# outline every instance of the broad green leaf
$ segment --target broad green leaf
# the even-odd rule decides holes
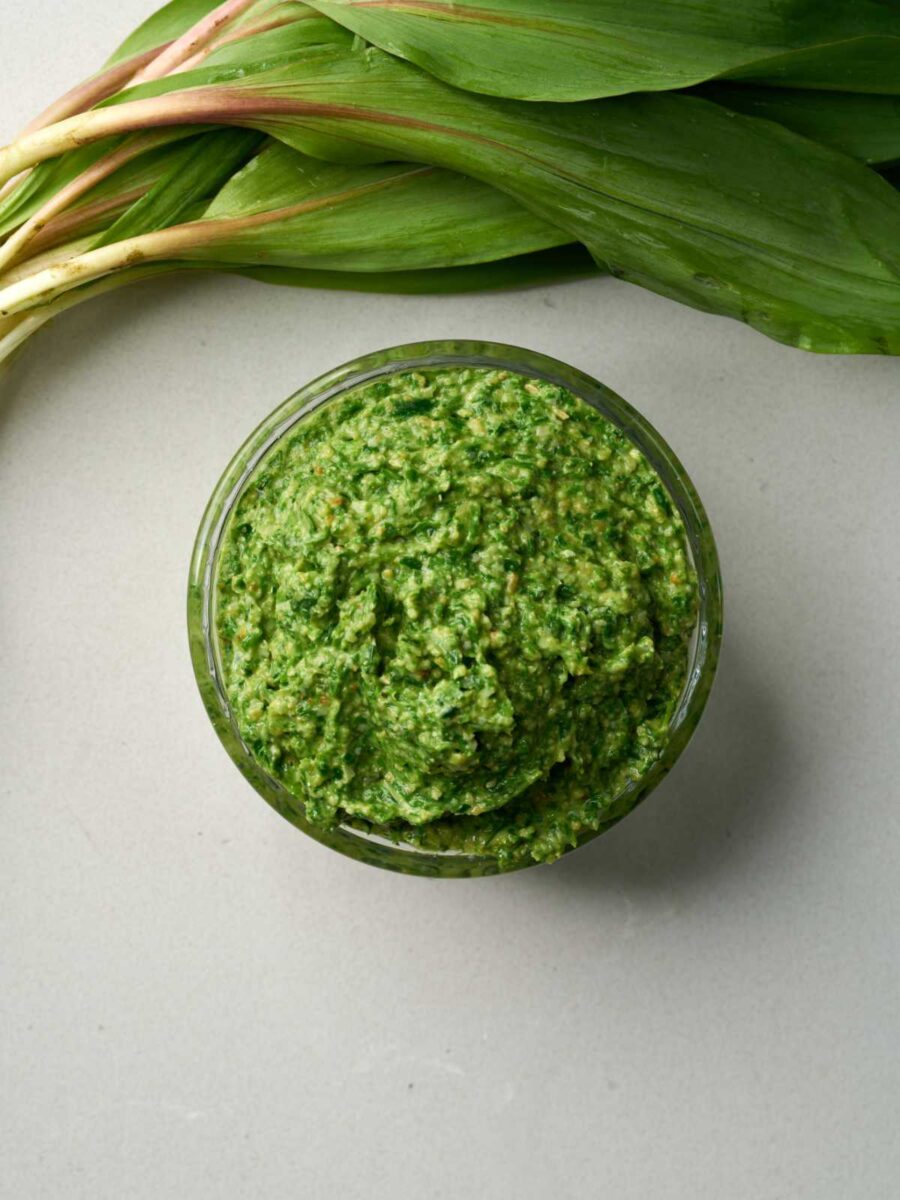
[[[538,218],[504,194],[475,180],[443,170],[415,165],[342,166],[314,160],[276,143],[257,156],[217,195],[197,228],[196,244],[183,250],[181,258],[244,265],[256,264],[372,272],[385,272],[455,266],[501,259],[570,242],[572,237]]]
[[[483,98],[447,87],[402,62],[372,50],[354,55],[322,48],[286,69],[191,94],[191,113],[257,127],[311,155],[350,160],[376,149],[385,158],[410,158],[456,170],[490,183],[590,248],[599,262],[617,275],[704,310],[738,317],[773,338],[810,349],[844,352],[900,352],[900,197],[873,172],[847,157],[769,122],[735,114],[707,101],[681,95],[641,95],[573,105],[525,105]],[[171,96],[158,101],[166,113],[181,101]]]
[[[667,0],[309,0],[314,7],[376,45],[463,89],[519,99],[567,101],[689,86],[722,75],[810,87],[897,92],[900,88],[900,6],[873,0],[694,0],[690,3]]]
[[[96,248],[165,228],[188,218],[200,202],[214,196],[223,185],[259,148],[261,135],[248,130],[222,129],[179,144],[169,156],[165,172],[96,242]]]
[[[699,94],[737,112],[775,121],[811,139],[840,150],[867,163],[885,163],[900,159],[900,97],[759,87],[734,84],[710,84],[699,90]]]
[[[721,73],[723,78],[788,87],[843,91],[854,93],[899,94],[898,64],[900,60],[900,39],[897,26],[899,10],[895,4],[882,6],[882,12],[890,24],[890,32],[883,35],[864,34],[826,41],[820,45],[798,48]],[[855,13],[857,0],[847,4],[840,0],[841,6],[849,15]]]

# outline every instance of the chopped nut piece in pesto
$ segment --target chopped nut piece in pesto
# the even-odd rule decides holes
[[[285,436],[256,469],[226,526],[217,579],[217,624],[228,696],[239,731],[256,760],[292,794],[309,820],[318,825],[351,824],[418,847],[490,855],[504,868],[556,858],[581,835],[622,815],[621,791],[659,759],[686,676],[688,647],[696,618],[696,581],[679,516],[657,473],[627,437],[585,402],[558,386],[494,368],[442,368],[383,376],[324,406]]]

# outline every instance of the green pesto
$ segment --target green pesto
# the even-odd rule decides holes
[[[385,376],[327,404],[296,426],[260,464],[225,529],[217,577],[217,624],[227,693],[240,732],[255,759],[298,800],[298,809],[315,825],[349,824],[415,846],[490,855],[502,869],[556,858],[582,834],[617,819],[632,803],[620,793],[660,757],[686,677],[688,648],[696,618],[696,582],[680,518],[658,475],[628,438],[587,403],[555,385],[493,368],[444,368]]]

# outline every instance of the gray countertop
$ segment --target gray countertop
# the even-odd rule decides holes
[[[444,1197],[611,1197],[622,1200],[867,1200],[896,1195],[900,950],[900,689],[900,367],[894,360],[815,358],[611,280],[485,298],[389,299],[272,289],[240,280],[197,279],[145,285],[70,313],[36,340],[0,381],[0,813],[0,1064],[0,1196],[11,1200]],[[726,584],[726,642],[716,689],[697,737],[661,790],[619,828],[556,866],[499,879],[445,883],[397,877],[344,860],[294,831],[253,794],[218,744],[197,696],[185,643],[184,598],[188,556],[204,504],[225,463],[252,426],[299,384],[347,358],[402,340],[477,336],[527,345],[577,364],[623,394],[658,426],[691,471],[717,532]],[[8,134],[95,63],[146,12],[144,0],[63,6],[40,0],[5,17],[3,132]]]

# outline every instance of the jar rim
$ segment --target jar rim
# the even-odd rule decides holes
[[[681,516],[698,586],[698,614],[683,689],[669,726],[669,734],[659,760],[615,797],[616,808],[626,799],[625,816],[658,785],[683,752],[701,718],[714,682],[722,636],[723,598],[719,560],[709,520],[688,473],[664,438],[638,410],[593,377],[552,357],[517,346],[473,340],[442,340],[399,345],[356,358],[310,381],[270,413],[247,438],[223,472],[203,515],[192,555],[188,592],[188,627],[192,662],[200,693],[213,726],[233,761],[259,794],[293,825],[330,848],[363,862],[403,873],[439,877],[468,877],[497,874],[500,869],[495,858],[452,851],[419,850],[345,825],[324,829],[309,822],[298,809],[303,804],[261,767],[244,743],[231,710],[223,680],[215,621],[216,571],[225,531],[232,511],[263,459],[302,422],[324,405],[377,378],[402,371],[454,367],[492,367],[559,385],[588,403],[625,434],[656,471]],[[584,833],[568,853],[600,835],[621,817]],[[537,864],[523,861],[515,870]]]

